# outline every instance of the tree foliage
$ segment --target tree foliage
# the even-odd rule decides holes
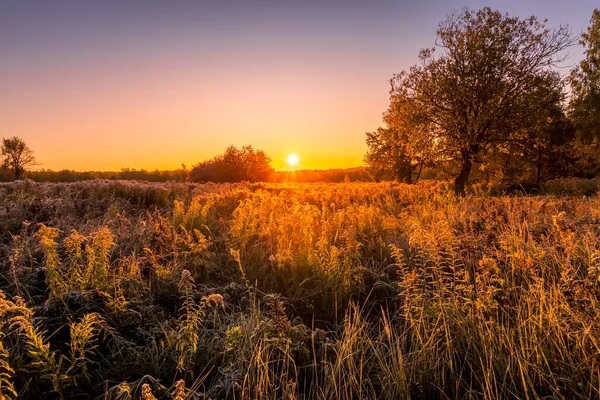
[[[408,142],[405,132],[400,131],[393,127],[384,128],[380,126],[376,131],[367,133],[367,144],[369,148],[365,156],[364,160],[368,167],[370,172],[375,180],[378,181],[387,174],[391,178],[409,183],[413,183],[413,175],[414,165],[410,156],[407,151],[406,145]]]
[[[387,174],[396,180],[411,184],[418,180],[425,165],[432,160],[435,146],[430,135],[428,135],[428,125],[420,116],[418,104],[410,99],[405,93],[393,93],[390,104],[383,119],[387,127],[381,127],[375,132],[367,133],[367,144],[369,148],[364,160],[375,179],[378,180]]]
[[[513,126],[509,137],[503,141],[497,141],[490,145],[481,165],[481,169],[494,176],[493,180],[505,183],[526,182],[534,183],[539,186],[543,180],[553,179],[568,175],[573,161],[570,152],[573,144],[574,136],[572,125],[564,111],[563,104],[565,95],[563,82],[558,74],[548,74],[546,80],[524,97],[517,100],[515,110],[515,120],[519,122]]]
[[[3,138],[1,147],[3,159],[2,164],[3,167],[11,171],[16,179],[21,179],[28,168],[36,164],[36,161],[33,152],[21,138],[15,137]]]
[[[586,33],[582,34],[580,43],[585,49],[585,57],[571,73],[570,80],[572,91],[572,98],[570,104],[570,115],[577,133],[577,141],[574,151],[578,161],[578,166],[582,171],[584,175],[592,176],[600,172],[600,9],[596,9],[593,13],[590,26]]]
[[[233,146],[229,146],[222,155],[215,156],[214,158],[199,163],[192,168],[189,173],[189,180],[196,182],[238,182],[245,181],[254,182],[267,180],[273,172],[273,168],[270,165],[271,160],[262,150],[254,150],[251,145],[240,148]]]
[[[474,162],[480,162],[497,143],[521,140],[520,136],[531,123],[531,116],[518,107],[523,104],[536,98],[535,92],[555,79],[551,68],[564,59],[558,54],[573,43],[571,33],[567,26],[550,29],[546,27],[546,23],[533,16],[523,20],[488,8],[476,11],[465,9],[459,13],[451,15],[439,25],[435,48],[422,49],[419,56],[420,63],[392,78],[391,99],[402,98],[413,105],[418,117],[413,119],[429,137],[425,142],[434,143],[441,153],[436,154],[440,161],[458,161],[458,172],[455,176],[455,191],[462,194]]]

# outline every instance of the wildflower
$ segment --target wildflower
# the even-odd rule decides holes
[[[184,269],[181,274],[181,276],[180,280],[178,284],[178,289],[179,291],[190,290],[191,288],[194,284],[194,280],[190,272],[186,269]]]

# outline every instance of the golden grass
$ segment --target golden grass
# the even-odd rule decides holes
[[[491,399],[600,398],[600,201],[596,196],[482,197],[455,198],[443,184],[335,184],[145,185],[99,182],[91,184],[0,185],[0,199],[6,206],[2,227],[12,234],[3,236],[2,290],[0,298],[0,392],[2,398],[74,398],[88,392],[109,399],[193,398],[201,394],[209,398],[262,399],[336,399],[463,398]]]

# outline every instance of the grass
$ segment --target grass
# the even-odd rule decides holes
[[[547,184],[546,193],[557,187],[556,194],[493,197],[477,188],[479,196],[454,197],[443,183],[427,182],[413,186],[391,183],[295,184],[152,184],[116,181],[97,181],[66,184],[38,184],[27,181],[0,185],[0,398],[102,399],[219,399],[398,399],[402,398],[483,399],[600,398],[600,199],[589,193],[593,183],[572,181]]]

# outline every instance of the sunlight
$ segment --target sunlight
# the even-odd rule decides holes
[[[296,154],[292,153],[287,157],[287,161],[290,166],[292,166],[292,167],[297,165],[299,161],[299,157]]]

